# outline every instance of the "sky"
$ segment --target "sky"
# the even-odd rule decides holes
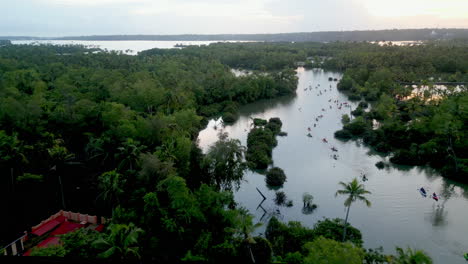
[[[0,0],[0,36],[40,36],[44,37],[90,35],[141,34],[200,34],[271,33],[384,29],[405,28],[468,28],[468,0]]]

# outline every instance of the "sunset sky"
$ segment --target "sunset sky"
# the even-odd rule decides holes
[[[424,28],[431,27],[445,28],[449,27],[468,28],[468,0],[319,0],[157,0],[16,0],[12,1],[0,0],[0,35],[67,36],[73,35],[114,34],[175,34],[260,33],[300,32],[405,28]]]

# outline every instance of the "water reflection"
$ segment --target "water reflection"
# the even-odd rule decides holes
[[[434,203],[432,206],[432,210],[429,215],[425,217],[432,225],[436,227],[440,227],[448,225],[448,222],[447,217],[448,213],[446,210],[444,205],[442,205]]]
[[[267,99],[259,101],[255,103],[246,105],[241,108],[240,111],[240,115],[242,116],[246,116],[250,117],[253,115],[262,114],[271,109],[279,107],[287,107],[293,103],[296,96],[294,95],[289,95],[273,99]]]

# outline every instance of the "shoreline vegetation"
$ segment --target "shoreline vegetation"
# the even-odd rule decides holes
[[[249,212],[235,203],[232,191],[243,177],[246,166],[243,157],[253,157],[253,135],[247,150],[238,142],[221,133],[218,142],[204,155],[195,140],[208,118],[222,115],[227,119],[236,120],[238,106],[249,102],[295,93],[297,81],[294,70],[298,61],[307,61],[306,66],[345,71],[339,88],[367,100],[370,104],[370,112],[364,111],[365,103],[353,112],[354,118],[343,118],[347,132],[388,151],[398,150],[400,160],[412,160],[415,152],[420,159],[429,158],[436,166],[442,159],[442,171],[458,170],[457,179],[466,181],[466,112],[467,98],[466,89],[446,93],[436,100],[428,100],[425,95],[406,100],[401,99],[410,92],[396,81],[417,81],[431,78],[464,82],[467,78],[467,41],[437,41],[415,46],[380,45],[368,43],[224,43],[170,50],[155,49],[142,52],[136,57],[112,52],[91,53],[83,46],[7,45],[0,47],[0,152],[1,192],[6,195],[7,214],[19,216],[0,220],[9,230],[0,230],[2,239],[14,239],[16,234],[57,209],[68,209],[107,216],[113,220],[103,234],[72,233],[59,248],[47,249],[47,256],[59,255],[78,258],[102,257],[119,260],[170,263],[181,261],[219,263],[228,259],[241,263],[283,261],[290,263],[316,263],[318,258],[340,259],[344,257],[352,263],[401,263],[425,253],[400,249],[394,257],[385,256],[378,250],[363,250],[359,231],[342,220],[323,220],[310,230],[297,222],[281,223],[273,217],[269,222],[266,237],[251,237],[257,225]],[[267,140],[267,158],[281,130],[281,120],[272,118],[268,121],[258,119],[254,134]],[[231,72],[231,68],[253,70],[257,73],[237,77]],[[304,195],[304,209],[313,208],[312,195]],[[372,129],[370,118],[380,121],[380,128]],[[347,229],[348,240],[343,242],[342,229]],[[271,157],[259,167],[270,164]],[[29,209],[27,217],[23,217],[25,208]],[[432,263],[426,257],[424,263]]]
[[[272,150],[278,143],[276,138],[281,132],[282,123],[280,119],[276,117],[268,119],[268,121],[263,119],[257,118],[253,118],[253,128],[249,131],[247,139],[247,147],[246,160],[249,168],[259,170],[265,170],[269,165],[273,163],[272,156]]]
[[[335,31],[311,32],[283,33],[271,34],[205,34],[207,35],[195,34],[167,35],[103,35],[81,36],[50,37],[16,36],[0,36],[0,39],[21,40],[81,40],[104,41],[114,41],[137,40],[148,41],[152,40],[159,41],[226,41],[232,40],[243,41],[254,41],[277,42],[290,41],[299,42],[309,42],[313,41],[318,42],[351,41],[382,41],[386,40],[397,41],[412,41],[442,39],[468,39],[468,30],[455,28],[428,28],[424,29],[400,29],[378,30]]]

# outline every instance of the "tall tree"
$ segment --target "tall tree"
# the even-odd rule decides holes
[[[238,188],[243,177],[244,172],[246,168],[246,165],[243,160],[245,151],[245,147],[241,145],[240,141],[236,139],[228,139],[228,134],[220,132],[219,135],[219,139],[214,145],[210,147],[205,159],[204,162],[208,169],[208,171],[218,190],[231,190],[234,184],[236,188]]]
[[[122,260],[132,258],[140,258],[140,249],[138,245],[138,241],[139,236],[143,233],[143,229],[139,228],[132,223],[128,224],[112,224],[108,227],[109,233],[98,239],[93,242],[93,247],[94,247],[102,252],[98,254],[98,257],[105,258],[111,258],[118,259]]]
[[[345,241],[347,224],[350,208],[352,203],[356,201],[361,201],[365,203],[369,208],[371,205],[371,203],[364,195],[372,193],[365,189],[364,185],[359,183],[357,178],[354,178],[351,182],[347,183],[341,182],[338,183],[344,188],[342,190],[338,190],[335,194],[335,196],[342,195],[346,195],[348,196],[344,203],[345,207],[347,207],[346,217],[345,220],[343,232],[343,241]]]

